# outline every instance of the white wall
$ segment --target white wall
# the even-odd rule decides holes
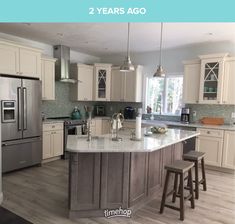
[[[26,46],[32,47],[39,48],[43,50],[43,54],[53,57],[53,46],[48,44],[43,43],[19,37],[3,33],[0,33],[0,39],[8,40],[16,42]],[[84,63],[90,64],[98,62],[100,62],[100,59],[101,58],[90,55],[78,52],[73,51],[71,50],[70,54],[70,58],[71,62]]]

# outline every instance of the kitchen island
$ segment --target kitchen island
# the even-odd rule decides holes
[[[164,166],[173,162],[174,160],[181,159],[182,153],[182,142],[188,139],[199,135],[198,132],[173,129],[171,129],[165,134],[155,134],[149,137],[143,137],[141,141],[130,141],[130,130],[125,130],[119,132],[124,141],[116,142],[111,140],[111,135],[104,135],[93,138],[89,143],[86,136],[68,136],[67,151],[70,152],[69,163],[69,218],[104,216],[104,210],[109,209],[128,208],[135,209],[141,206],[161,193],[161,188],[165,175]]]

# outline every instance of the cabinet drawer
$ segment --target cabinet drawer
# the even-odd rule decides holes
[[[62,123],[49,123],[47,124],[43,124],[43,131],[50,131],[59,130],[63,130],[64,126],[64,124]]]
[[[197,131],[199,131],[202,136],[214,137],[223,138],[224,131],[223,130],[209,129],[202,128],[198,128]]]

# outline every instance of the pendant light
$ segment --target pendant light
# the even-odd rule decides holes
[[[121,67],[120,65],[120,71],[123,72],[130,72],[135,70],[135,69],[131,61],[130,56],[130,23],[128,23],[128,32],[127,47],[127,56],[126,56],[124,61],[122,65]]]
[[[159,60],[159,64],[157,68],[157,70],[154,74],[153,77],[165,77],[165,73],[163,68],[162,65],[162,43],[163,27],[163,23],[161,23],[161,29],[160,44],[160,51]]]

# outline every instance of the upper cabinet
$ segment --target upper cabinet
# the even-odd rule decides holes
[[[111,77],[111,64],[94,64],[94,100],[97,101],[110,101],[110,95]]]
[[[200,71],[201,67],[200,60],[193,60],[191,61],[185,61],[183,62],[184,66],[184,71],[183,90],[183,102],[186,103],[192,103],[192,104],[200,102],[199,101],[199,94],[200,76]]]
[[[224,81],[223,86],[223,93],[222,102],[225,104],[231,104],[235,105],[235,68],[235,58],[233,57],[232,57],[228,59],[224,62],[224,70],[225,76],[223,80]]]
[[[226,75],[224,72],[224,64],[226,57],[229,54],[216,54],[212,55],[207,55],[199,56],[201,60],[201,71],[200,84],[200,88],[199,103],[210,104],[218,104],[222,103],[223,89],[223,81]]]
[[[45,100],[55,100],[55,63],[56,59],[50,58],[42,58],[41,61],[41,70],[42,88],[42,99]]]
[[[111,89],[111,101],[132,102],[141,102],[142,100],[142,78],[143,66],[139,65],[135,67],[135,71],[131,72],[124,73],[119,71],[119,67],[116,67],[112,68]]]
[[[71,77],[76,80],[78,80],[77,84],[71,85],[70,92],[70,96],[71,100],[82,101],[92,101],[93,99],[93,81],[94,67],[90,65],[80,64],[71,64],[71,70],[70,68],[71,73]]]
[[[41,78],[41,50],[17,45],[10,42],[5,42],[1,41],[0,44],[0,73],[4,74],[13,75],[25,76],[37,78]]]

